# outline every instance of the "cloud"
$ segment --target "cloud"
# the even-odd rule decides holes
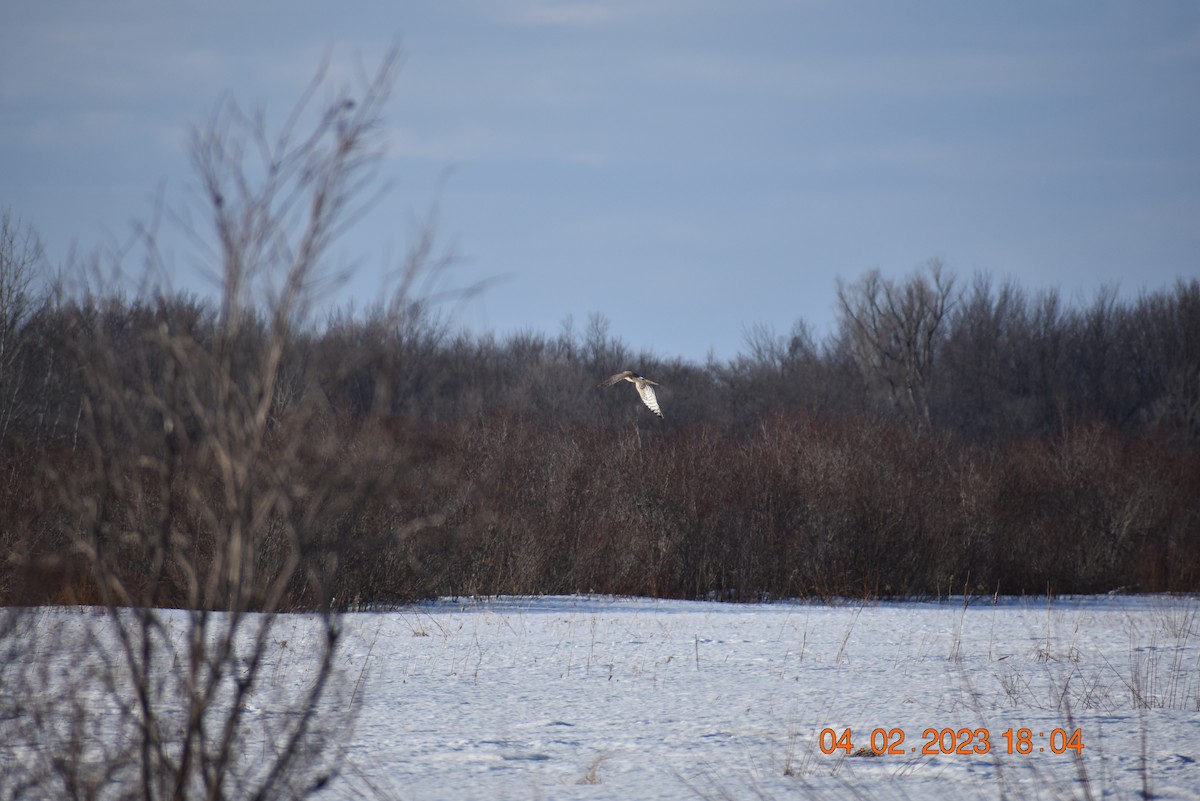
[[[1193,28],[1192,30],[1182,32],[1177,39],[1153,49],[1151,54],[1153,58],[1161,61],[1194,65],[1196,62],[1200,62],[1200,28]]]
[[[507,24],[521,27],[563,29],[603,29],[644,21],[648,18],[677,12],[704,13],[703,3],[682,4],[676,0],[609,0],[605,2],[598,0],[512,0],[504,3],[490,4]]]
[[[569,27],[573,28],[607,26],[629,16],[628,12],[620,10],[615,4],[594,2],[543,2],[523,5],[513,10],[510,19],[518,24],[540,27]]]

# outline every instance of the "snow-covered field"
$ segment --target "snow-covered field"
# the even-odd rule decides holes
[[[600,597],[522,598],[435,602],[402,610],[346,614],[338,668],[355,711],[353,726],[339,735],[341,778],[327,789],[326,797],[399,799],[1084,798],[1200,798],[1200,599],[1173,597],[1122,596],[1097,598],[878,603],[740,605]],[[297,682],[313,618],[289,615],[272,630],[271,679]],[[847,729],[853,749],[890,746],[895,753],[856,757],[843,749]]]
[[[1146,789],[1158,798],[1200,799],[1200,603],[1195,598],[1125,597],[949,603],[751,605],[564,597],[455,603],[449,600],[400,612],[347,616],[347,632],[361,674],[359,720],[344,754],[348,784],[362,788],[356,777],[389,799],[1020,798],[1137,797]],[[854,750],[872,744],[900,751],[877,757],[848,756],[843,748],[824,754],[849,729]],[[1070,735],[1079,730],[1080,751],[1070,748]],[[961,747],[971,753],[921,753]]]

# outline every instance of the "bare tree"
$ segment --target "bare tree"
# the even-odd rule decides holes
[[[21,330],[33,308],[34,299],[31,295],[31,288],[38,269],[44,258],[44,248],[36,232],[6,208],[0,214],[0,389],[0,442],[5,439],[22,394],[24,374],[20,368],[21,346]]]
[[[1126,350],[1125,358],[1137,369],[1138,378],[1150,391],[1146,414],[1148,421],[1161,426],[1178,438],[1194,443],[1200,442],[1200,279],[1178,280],[1172,291],[1166,291],[1142,297],[1130,315],[1130,326],[1122,340]]]
[[[938,401],[939,417],[960,432],[992,436],[1024,426],[1028,415],[1022,414],[1021,381],[1016,375],[1024,357],[1017,341],[1027,326],[1029,301],[1015,281],[1007,280],[996,286],[989,275],[981,273],[974,276],[969,289],[950,317],[947,336],[942,348]]]
[[[893,407],[901,410],[924,426],[931,423],[930,399],[937,349],[945,333],[944,324],[957,299],[954,275],[946,273],[940,260],[934,259],[901,284],[885,278],[874,269],[850,286],[839,280],[837,290],[843,336],[847,338],[859,367],[868,383],[884,392]]]
[[[345,439],[328,430],[319,393],[300,392],[286,362],[287,347],[311,314],[317,293],[338,275],[329,262],[330,246],[369,200],[381,153],[380,120],[397,68],[394,53],[356,95],[318,76],[280,133],[270,135],[262,115],[247,115],[233,102],[221,103],[209,122],[194,132],[192,150],[213,230],[212,264],[223,291],[214,330],[198,327],[164,297],[115,308],[70,343],[84,390],[78,450],[47,464],[46,481],[62,546],[36,556],[44,573],[66,574],[63,602],[95,604],[103,616],[65,619],[38,646],[38,659],[21,650],[5,664],[0,709],[0,797],[125,798],[297,798],[321,790],[338,771],[331,736],[350,721],[335,659],[341,638],[337,570],[356,523],[400,483],[404,460],[377,434],[386,399],[381,397]],[[406,292],[425,263],[418,257],[408,261],[397,292]],[[282,630],[280,612],[311,609],[290,634]],[[408,305],[399,297],[387,306],[400,314]],[[120,324],[149,313],[156,322]],[[4,621],[7,633],[24,630],[10,618]],[[332,95],[322,106],[314,98],[324,90]]]

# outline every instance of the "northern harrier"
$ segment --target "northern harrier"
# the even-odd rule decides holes
[[[657,382],[652,381],[629,370],[626,370],[612,376],[600,384],[601,387],[608,387],[622,380],[628,381],[634,384],[642,400],[649,409],[660,418],[665,417],[660,409],[653,386],[658,386]]]

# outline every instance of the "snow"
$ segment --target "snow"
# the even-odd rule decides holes
[[[1014,788],[1018,797],[1055,798],[1113,791],[1132,796],[1147,783],[1158,798],[1200,798],[1200,641],[1196,599],[1126,597],[961,603],[807,604],[738,605],[628,599],[563,597],[438,603],[400,612],[347,616],[353,650],[365,656],[358,721],[345,756],[348,775],[360,774],[398,798],[705,798],[846,797],[1000,797],[1000,787]],[[854,747],[868,746],[873,728],[900,729],[906,754],[866,758],[821,753],[817,739],[826,728],[852,731]],[[992,753],[922,755],[924,729],[988,729]],[[1031,754],[1006,754],[1002,732],[1010,727],[1049,735],[1055,729],[1082,730],[1083,756],[1052,754],[1048,739],[1035,737]]]
[[[1058,599],[953,599],[948,602],[731,604],[603,597],[560,597],[442,600],[398,610],[346,614],[338,666],[354,707],[353,723],[337,739],[341,776],[325,793],[330,798],[439,799],[888,798],[1005,798],[1132,797],[1149,790],[1156,799],[1200,799],[1200,601],[1193,597],[1117,596]],[[314,618],[296,615],[276,621],[273,677],[282,682],[302,679],[304,640],[315,632]],[[874,729],[903,732],[902,753],[871,757],[821,752],[821,730],[851,731],[854,750],[868,746]],[[928,728],[973,730],[972,748],[986,730],[990,753],[921,754]],[[1004,731],[1030,729],[1031,754],[1007,753]],[[1056,754],[1067,739],[1053,730],[1079,731],[1084,749]]]

